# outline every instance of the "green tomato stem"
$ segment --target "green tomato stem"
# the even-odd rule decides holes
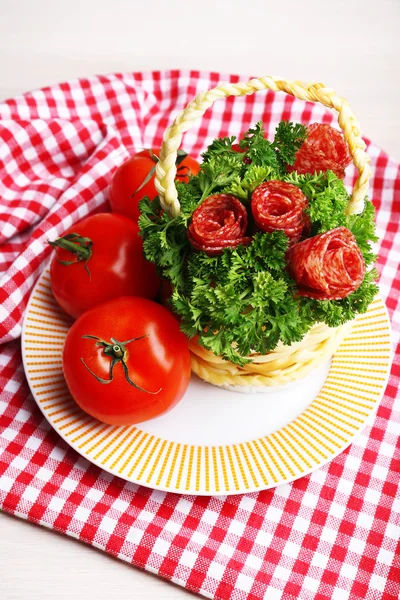
[[[48,242],[50,246],[56,250],[62,249],[69,252],[76,257],[76,260],[66,261],[59,258],[57,252],[57,261],[61,264],[68,266],[81,261],[85,261],[85,269],[90,277],[90,272],[88,266],[88,262],[92,256],[92,251],[93,243],[91,239],[72,232],[53,241]]]
[[[129,385],[143,392],[154,395],[159,393],[162,388],[154,392],[142,388],[135,383],[130,377],[128,366],[126,362],[128,357],[128,351],[125,346],[133,342],[148,337],[145,335],[122,342],[119,341],[112,337],[110,339],[110,343],[94,335],[87,334],[82,336],[82,338],[96,340],[96,346],[103,347],[103,354],[112,358],[109,369],[109,379],[104,379],[95,374],[86,363],[83,357],[80,359],[82,363],[92,376],[102,385],[112,383],[114,374],[113,373],[115,365],[121,362],[125,378]]]

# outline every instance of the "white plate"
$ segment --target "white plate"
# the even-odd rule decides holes
[[[62,348],[71,320],[57,304],[52,294],[48,269],[36,283],[27,307],[22,336],[22,349],[25,371],[34,398],[46,418],[67,443],[88,460],[109,472],[126,480],[161,490],[200,495],[235,494],[270,488],[306,475],[331,460],[347,447],[373,416],[386,387],[391,363],[390,324],[385,305],[379,297],[374,301],[365,315],[360,315],[331,362],[315,371],[294,385],[279,391],[253,394],[240,394],[212,386],[193,376],[186,394],[178,406],[165,415],[135,426],[118,427],[105,425],[87,415],[79,409],[69,394],[62,372]]]

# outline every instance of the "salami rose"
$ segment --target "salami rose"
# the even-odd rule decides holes
[[[302,145],[296,154],[296,160],[293,166],[289,167],[290,172],[294,170],[301,174],[322,171],[332,170],[339,178],[343,179],[345,175],[345,169],[351,161],[351,159],[348,148],[342,133],[327,124],[315,123],[307,127],[307,138]]]
[[[365,270],[364,259],[353,234],[346,227],[340,227],[307,239],[292,246],[288,253],[289,270],[298,285],[298,293],[303,296],[323,300],[338,300],[344,298],[357,289],[363,281]]]
[[[210,256],[214,256],[220,254],[225,248],[233,248],[241,244],[246,244],[250,242],[251,238],[245,236],[247,225],[247,213],[245,207],[238,199],[233,196],[225,194],[216,194],[208,198],[199,206],[195,210],[192,217],[192,222],[189,226],[187,235],[190,242],[196,251],[203,251]]]
[[[264,232],[271,232],[277,230],[282,230],[289,238],[292,243],[299,240],[304,228],[308,223],[308,218],[304,211],[308,204],[306,197],[300,189],[294,185],[285,182],[272,180],[264,183],[258,186],[252,194],[251,207],[254,219],[259,229]]]

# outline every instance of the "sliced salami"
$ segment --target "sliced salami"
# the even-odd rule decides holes
[[[253,216],[256,224],[259,229],[264,232],[272,232],[276,230],[282,230],[288,237],[292,243],[298,241],[302,234],[304,227],[308,225],[308,218],[304,210],[308,205],[306,197],[300,189],[294,185],[282,181],[272,180],[259,185],[254,191],[252,195],[251,206]]]
[[[250,242],[252,238],[245,235],[248,221],[246,209],[240,201],[233,196],[225,194],[216,194],[208,198],[194,211],[191,224],[189,226],[187,235],[190,242],[195,250],[204,252],[211,257],[220,254],[225,248],[233,248],[241,244],[246,244]]]
[[[343,299],[358,288],[364,279],[365,271],[365,263],[360,249],[353,234],[346,227],[340,227],[307,239],[292,246],[288,253],[289,271],[297,283],[299,295],[320,300],[336,300]]]
[[[351,157],[346,142],[342,133],[327,124],[315,123],[307,127],[307,138],[302,145],[296,154],[296,160],[293,166],[289,166],[289,171],[296,171],[300,174],[331,170],[340,178],[345,178],[345,169],[351,161]]]

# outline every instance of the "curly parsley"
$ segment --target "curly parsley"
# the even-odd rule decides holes
[[[182,211],[178,217],[172,218],[162,210],[158,198],[151,202],[146,198],[140,202],[141,216],[139,222],[146,258],[156,264],[160,274],[171,282],[174,290],[171,300],[172,307],[182,320],[181,328],[190,337],[197,335],[200,344],[215,353],[239,365],[244,365],[250,352],[266,353],[274,349],[279,342],[288,345],[301,340],[314,323],[323,322],[334,327],[354,318],[357,313],[365,312],[378,290],[375,282],[377,275],[375,268],[367,272],[362,285],[345,299],[334,301],[322,301],[296,296],[296,285],[286,270],[286,254],[289,240],[283,232],[256,233],[249,245],[225,250],[220,255],[212,257],[193,251],[186,234],[193,211],[208,196],[215,193],[230,193],[248,205],[253,190],[264,181],[279,179],[297,185],[308,198],[308,213],[311,223],[309,237],[341,226],[348,227],[354,234],[368,266],[376,260],[369,242],[376,241],[373,204],[366,198],[363,214],[346,217],[345,210],[350,198],[342,181],[332,172],[302,175],[287,172],[287,164],[294,164],[295,154],[306,137],[305,126],[281,121],[272,143],[267,140],[262,124],[258,123],[242,136],[238,150],[233,148],[235,137],[214,140],[203,155],[204,162],[198,175],[191,178],[188,184],[176,183]]]

